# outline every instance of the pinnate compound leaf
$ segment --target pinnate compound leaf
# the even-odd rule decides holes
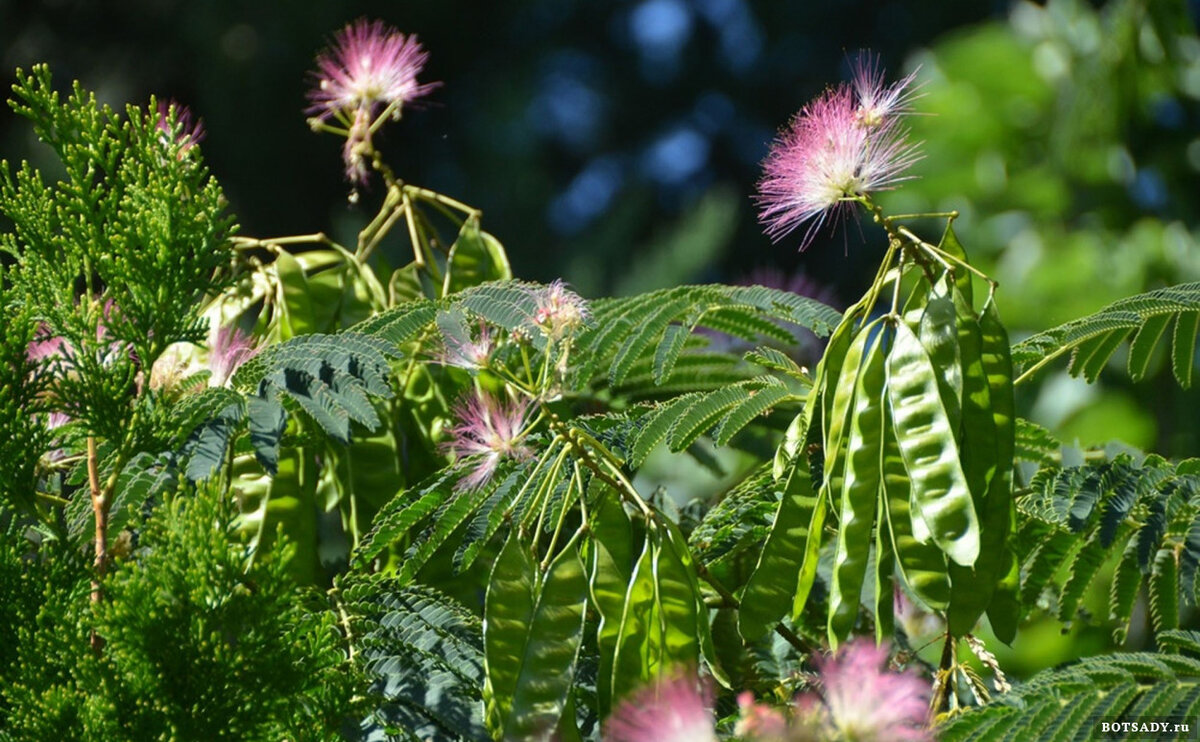
[[[1166,631],[1159,634],[1161,652],[1121,653],[1089,657],[1063,667],[1044,671],[983,707],[968,710],[949,719],[937,728],[938,740],[953,742],[984,738],[991,739],[1069,739],[1090,738],[1098,718],[1138,720],[1172,718],[1190,718],[1200,695],[1200,664],[1186,654],[1193,654],[1200,637],[1196,632]]]
[[[435,589],[421,585],[400,585],[394,578],[376,575],[356,579],[342,592],[343,606],[352,626],[352,635],[361,663],[372,681],[371,691],[381,699],[377,708],[360,723],[360,731],[365,739],[457,739],[481,742],[489,739],[483,721],[484,654],[481,622],[463,606]],[[394,737],[398,729],[405,731],[406,736]]]
[[[1191,380],[1197,331],[1200,327],[1200,283],[1190,283],[1160,289],[1119,300],[1092,315],[1069,322],[1026,339],[1013,346],[1013,365],[1026,376],[1064,353],[1072,353],[1070,372],[1094,380],[1121,342],[1136,332],[1128,370],[1135,379],[1141,377],[1168,319],[1175,318],[1173,340],[1172,363],[1177,381],[1186,388]]]

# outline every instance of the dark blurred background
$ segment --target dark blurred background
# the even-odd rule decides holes
[[[590,295],[688,280],[733,279],[757,266],[798,267],[797,239],[773,246],[759,234],[751,201],[760,162],[776,129],[822,86],[845,76],[846,54],[869,46],[896,72],[908,54],[960,26],[1004,17],[1007,3],[886,2],[796,3],[699,0],[472,2],[277,2],[137,0],[114,2],[0,0],[0,69],[47,61],[64,85],[77,78],[111,104],[145,101],[151,93],[187,104],[203,117],[208,133],[202,148],[248,234],[265,235],[319,231],[348,220],[337,139],[311,133],[304,121],[306,74],[333,31],[361,16],[379,18],[419,38],[432,55],[422,79],[445,83],[380,141],[400,176],[483,208],[486,227],[506,243],[518,274],[543,281],[562,276]],[[844,239],[823,235],[836,249],[818,243],[802,262],[823,281],[845,283]],[[26,125],[4,115],[0,120],[0,141],[9,160],[31,156]]]
[[[848,77],[847,57],[864,48],[877,52],[893,78],[918,68],[922,95],[910,123],[926,154],[903,188],[882,195],[889,212],[959,209],[958,231],[973,260],[1001,282],[1000,309],[1016,337],[1072,319],[1134,292],[1200,278],[1200,39],[1196,35],[1197,0],[1142,0],[948,3],[931,0],[817,3],[764,0],[694,0],[471,2],[324,2],[0,0],[0,70],[49,61],[62,88],[77,78],[114,106],[163,96],[190,105],[205,121],[204,155],[228,194],[246,234],[263,236],[328,231],[348,242],[377,204],[377,191],[349,206],[337,137],[311,133],[302,112],[313,58],[341,26],[359,17],[378,18],[419,37],[432,56],[422,79],[444,84],[377,140],[400,176],[484,209],[484,225],[507,245],[517,275],[542,281],[562,276],[586,296],[627,293],[687,282],[765,280],[810,292],[845,307],[869,281],[885,245],[869,222],[825,232],[802,254],[798,234],[773,244],[760,233],[752,199],[761,161],[777,129],[826,85]],[[1176,388],[1160,360],[1158,383],[1129,385],[1117,358],[1099,385],[1087,386],[1056,370],[1025,392],[1024,409],[1066,439],[1089,445],[1113,439],[1179,456],[1200,454],[1200,398]],[[0,111],[0,154],[11,161],[47,159],[25,122]],[[943,226],[932,220],[915,226],[933,240]],[[396,238],[393,259],[404,260],[404,243]]]

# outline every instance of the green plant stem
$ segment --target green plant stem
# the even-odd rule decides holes
[[[336,586],[327,591],[336,608],[340,623],[346,636],[349,662],[353,663],[356,657],[356,653],[354,637],[349,616],[345,610],[344,604],[341,598],[341,590]]]
[[[414,253],[414,259],[419,269],[428,271],[434,284],[441,287],[444,283],[444,278],[432,253],[426,254],[429,249],[428,243],[421,231],[416,212],[407,191],[402,194],[402,201],[408,227],[409,235],[412,242]]]
[[[550,424],[553,430],[567,441],[569,446],[575,450],[586,465],[598,476],[626,499],[638,507],[646,519],[653,518],[653,511],[628,480],[620,468],[620,461],[604,445],[586,432],[563,423],[555,414],[550,412]],[[593,450],[601,455],[600,462],[591,456]]]
[[[561,531],[565,521],[565,517],[570,508],[569,496],[573,488],[568,487],[553,534],[547,548],[546,554],[540,565],[541,571],[546,571],[554,554]],[[582,481],[578,467],[577,462],[573,462],[574,466],[574,478],[580,493],[580,501],[584,500],[582,490]],[[578,534],[570,540],[575,540]],[[586,518],[581,522],[586,523]]]
[[[415,196],[424,200],[433,202],[444,205],[457,210],[471,217],[478,219],[482,217],[482,211],[461,202],[457,200],[434,191],[416,186],[407,186],[406,190]]]
[[[555,459],[547,476],[541,483],[534,497],[533,507],[529,512],[533,513],[533,508],[539,509],[535,529],[533,534],[534,540],[533,544],[535,549],[542,531],[544,519],[552,492],[554,483],[570,448],[565,446]],[[521,526],[523,533],[530,517],[527,515]]]
[[[943,212],[910,213],[889,215],[884,218],[888,221],[891,222],[902,220],[926,218],[943,218],[954,219],[959,216],[959,211],[947,211]]]
[[[944,264],[948,261],[968,270],[992,286],[998,285],[996,281],[986,274],[968,263],[934,245],[923,240],[906,227],[900,227],[899,231],[911,244],[924,250]]]
[[[92,580],[90,601],[94,604],[99,604],[103,600],[102,583],[107,564],[107,521],[108,509],[104,494],[100,487],[98,467],[98,457],[95,437],[90,435],[87,439],[87,472],[95,525],[94,565],[95,573]],[[103,639],[98,635],[93,627],[90,632],[90,647],[97,656],[103,651]]]
[[[229,238],[236,249],[248,249],[261,248],[268,249],[285,245],[304,244],[324,244],[328,246],[345,248],[335,242],[323,232],[318,233],[269,238],[257,238],[237,236]]]
[[[697,575],[714,589],[722,601],[718,607],[740,608],[740,600],[719,582],[703,564],[696,560]],[[815,649],[781,622],[775,626],[775,632],[799,652],[807,654]]]

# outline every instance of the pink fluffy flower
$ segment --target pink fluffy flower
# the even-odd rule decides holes
[[[532,455],[532,451],[520,441],[526,421],[528,401],[523,399],[507,403],[482,393],[476,396],[469,396],[455,406],[454,413],[458,423],[449,430],[453,438],[446,447],[458,457],[477,456],[478,460],[470,473],[458,482],[457,489],[475,489],[490,480],[502,460],[506,458],[524,459]]]
[[[917,149],[906,141],[907,130],[900,126],[898,117],[879,113],[889,106],[888,113],[896,113],[905,96],[906,81],[887,89],[875,83],[874,72],[859,73],[861,90],[844,84],[826,91],[802,110],[776,140],[764,163],[764,174],[759,184],[760,220],[769,236],[776,241],[803,223],[812,221],[803,239],[802,248],[808,245],[828,214],[839,215],[855,198],[892,187],[907,177],[902,174],[918,157]]]
[[[858,102],[856,114],[859,122],[869,128],[879,126],[895,116],[906,114],[911,111],[911,103],[915,95],[914,83],[916,71],[890,86],[886,84],[885,73],[880,65],[878,56],[865,51],[853,62],[853,86]]]
[[[756,703],[752,691],[744,691],[738,695],[739,717],[734,729],[734,734],[739,737],[756,742],[775,742],[787,738],[787,722],[782,713],[769,705]]]
[[[934,739],[926,727],[930,687],[914,674],[889,672],[886,668],[888,653],[887,647],[877,647],[868,640],[857,640],[846,645],[838,655],[819,661],[822,690],[820,697],[808,693],[796,700],[797,720],[800,726],[818,726],[824,729],[824,737],[862,742],[921,742]]]
[[[481,322],[478,339],[446,337],[441,359],[444,364],[474,371],[485,367],[495,347],[494,343],[487,325]]]
[[[694,676],[681,673],[661,680],[655,684],[641,689],[626,698],[615,708],[605,724],[603,739],[607,742],[716,742],[713,717],[708,707],[709,703]]]
[[[335,34],[333,46],[318,56],[313,76],[316,84],[307,94],[311,104],[307,112],[324,121],[336,116],[349,126],[359,110],[373,118],[380,108],[391,105],[402,106],[436,88],[436,83],[418,83],[417,78],[429,56],[414,36],[407,36],[380,21],[369,22],[365,19],[360,19]]]
[[[536,290],[534,294],[537,308],[533,318],[535,324],[551,339],[560,339],[583,325],[589,317],[590,313],[585,302],[579,295],[567,288],[565,283],[559,278],[548,285]]]
[[[255,347],[254,339],[239,328],[221,327],[216,332],[209,356],[209,369],[211,373],[208,384],[213,387],[228,386],[233,375],[241,365],[258,353],[259,348]]]
[[[204,138],[205,130],[202,121],[194,117],[189,108],[173,101],[160,101],[157,108],[158,119],[157,126],[160,136],[166,146],[178,146],[177,156],[181,158]]]
[[[33,340],[27,347],[26,354],[28,360],[34,363],[56,358],[65,358],[72,350],[71,344],[64,337],[53,335],[43,323],[38,329]]]

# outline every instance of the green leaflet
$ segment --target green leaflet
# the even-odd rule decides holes
[[[1136,333],[1130,347],[1128,362],[1128,372],[1131,379],[1136,382],[1141,380],[1145,374],[1153,353],[1172,318],[1168,315],[1160,315],[1149,318],[1145,323]]]
[[[441,295],[446,296],[489,281],[512,279],[512,272],[505,250],[498,240],[490,234],[481,230],[478,218],[472,217],[464,221],[457,238],[451,247],[446,262],[446,271]]]
[[[1151,340],[1154,336],[1159,317],[1176,317],[1176,322],[1173,336],[1172,365],[1180,385],[1186,388],[1190,383],[1197,329],[1200,325],[1200,282],[1168,287],[1118,300],[1094,314],[1071,321],[1023,340],[1013,346],[1014,365],[1022,370],[1024,377],[1065,353],[1072,353],[1070,373],[1094,379],[1120,343],[1134,331],[1140,331],[1149,325],[1151,329],[1140,343],[1135,337],[1136,352],[1131,352],[1131,372],[1136,372],[1152,349]]]
[[[1190,388],[1193,373],[1196,342],[1197,335],[1200,330],[1200,312],[1196,311],[1182,313],[1178,315],[1174,329],[1172,347],[1172,367],[1175,377],[1182,388],[1186,389]]]
[[[671,322],[675,321],[690,305],[686,301],[678,300],[660,305],[638,323],[634,329],[625,339],[614,356],[609,369],[609,382],[613,387],[621,384],[628,375],[635,362],[652,346],[657,346]]]
[[[541,574],[527,549],[514,531],[497,557],[487,591],[484,620],[485,667],[487,674],[484,691],[486,724],[496,739],[549,740],[566,704],[582,635],[587,583],[574,541],[566,546]]]
[[[789,599],[799,600],[798,581],[804,571],[806,548],[817,502],[813,492],[806,457],[799,457],[792,462],[772,526],[755,569],[741,597],[741,607],[738,613],[738,631],[746,641],[753,641],[763,636],[774,627],[786,612]],[[819,534],[812,540],[819,541]]]
[[[989,703],[946,718],[936,730],[937,738],[945,742],[961,742],[967,740],[1043,740],[1098,739],[1095,719],[1141,719],[1171,717],[1182,719],[1194,716],[1200,691],[1200,663],[1195,658],[1197,636],[1195,632],[1168,631],[1158,634],[1160,652],[1116,653],[1087,657],[1062,667],[1045,670]]]
[[[973,565],[979,554],[979,526],[969,490],[959,462],[958,448],[937,388],[936,371],[919,340],[902,321],[896,324],[895,342],[887,362],[888,389],[894,428],[919,513],[929,527],[932,539],[955,562],[965,566]]]
[[[700,644],[697,627],[699,598],[682,559],[664,536],[661,526],[651,523],[648,528],[644,549],[635,568],[626,594],[613,669],[612,684],[614,695],[634,689],[657,677],[674,666],[697,666],[700,658]]]
[[[1151,618],[1155,632],[1179,628],[1179,616],[1178,563],[1174,548],[1165,545],[1156,552],[1148,582],[1148,590]]]
[[[856,375],[848,438],[845,445],[843,485],[841,489],[839,526],[834,557],[828,619],[828,633],[831,647],[835,648],[852,631],[857,615],[870,552],[871,531],[875,518],[875,506],[879,496],[881,476],[881,451],[886,352],[883,347],[884,339],[881,332],[867,350]],[[848,354],[842,377],[852,368],[850,362],[859,343],[857,338]],[[876,321],[859,334],[865,343],[872,329],[880,325]]]
[[[599,505],[590,511],[588,522],[592,537],[588,543],[589,579],[592,600],[601,618],[597,631],[599,662],[597,688],[600,717],[606,717],[612,707],[612,692],[613,662],[620,629],[627,587],[630,583],[633,563],[633,539],[630,521],[614,492],[604,491],[601,495]]]

